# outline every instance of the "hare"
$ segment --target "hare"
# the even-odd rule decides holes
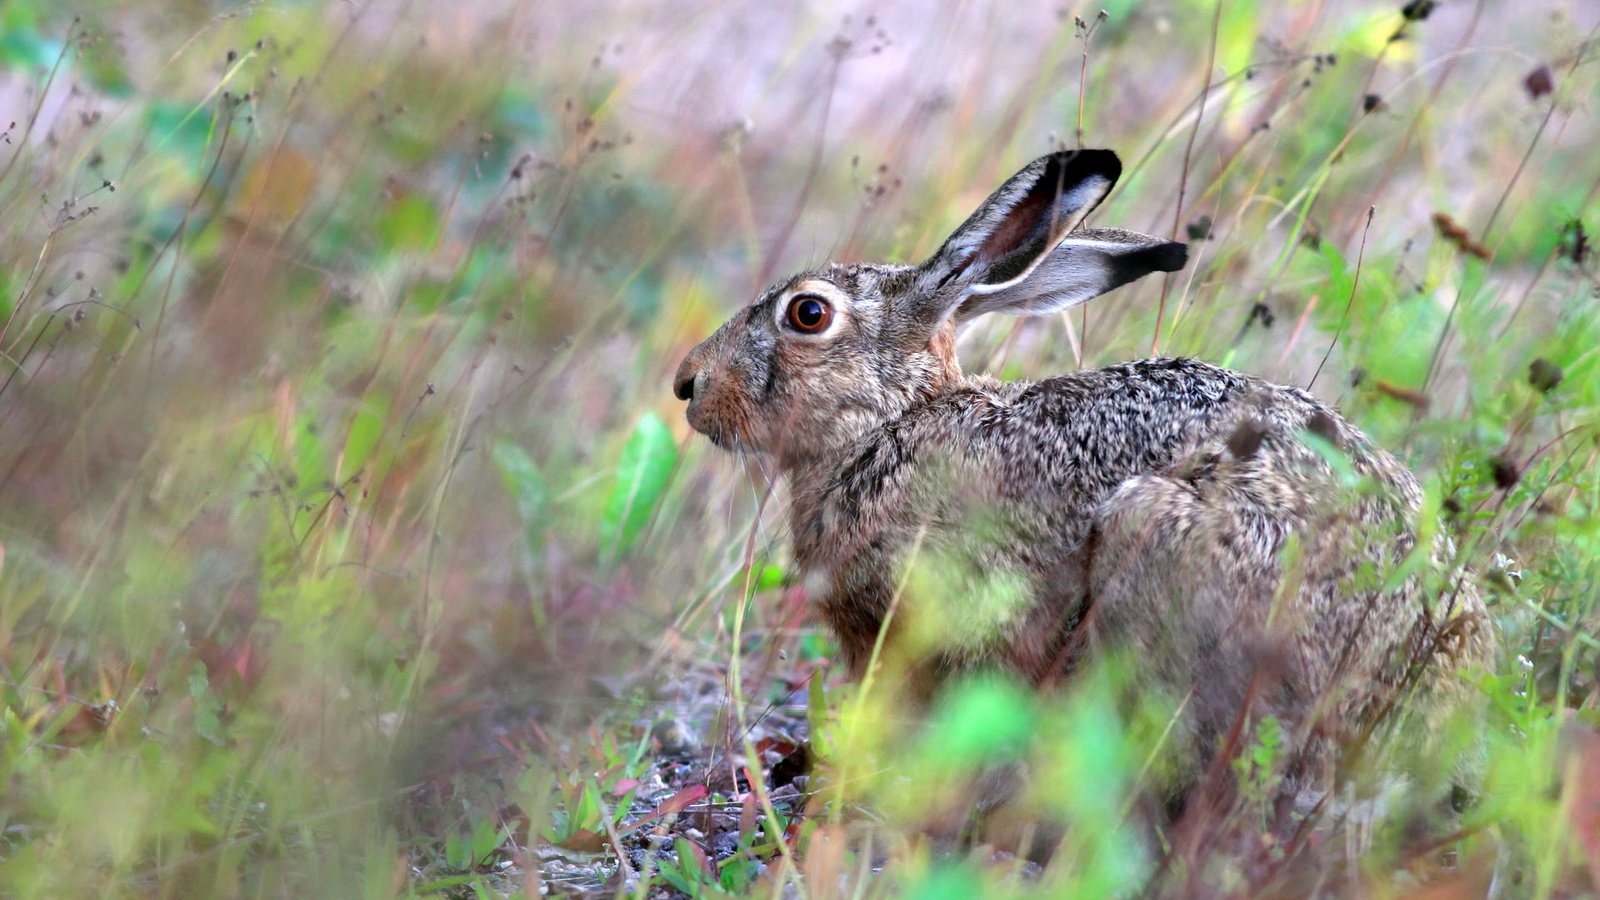
[[[836,264],[775,284],[686,356],[673,383],[691,426],[723,448],[772,458],[788,484],[794,561],[804,588],[838,638],[848,668],[859,678],[880,654],[904,647],[923,696],[959,673],[996,668],[1040,687],[1067,678],[1086,655],[1120,647],[1181,703],[1192,773],[1198,773],[1244,724],[1275,716],[1289,738],[1288,789],[1329,786],[1341,743],[1361,738],[1399,699],[1418,696],[1428,721],[1459,708],[1470,693],[1458,673],[1489,662],[1494,637],[1482,600],[1464,577],[1429,590],[1423,575],[1451,553],[1442,541],[1416,546],[1422,492],[1407,467],[1306,391],[1190,359],[1149,359],[1025,383],[964,374],[956,357],[956,330],[982,314],[1043,315],[1067,309],[1154,271],[1179,271],[1187,262],[1187,246],[1133,232],[1082,224],[1118,180],[1121,164],[1111,150],[1079,150],[1040,157],[1003,184],[922,265]]]

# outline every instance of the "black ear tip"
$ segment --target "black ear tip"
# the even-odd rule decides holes
[[[1132,246],[1124,252],[1108,254],[1107,259],[1110,265],[1107,285],[1101,291],[1136,280],[1152,272],[1174,272],[1183,268],[1187,262],[1188,248],[1182,242],[1161,242]]]
[[[1050,155],[1050,168],[1062,174],[1067,182],[1074,182],[1096,175],[1103,177],[1113,183],[1117,181],[1122,171],[1120,160],[1115,152],[1107,149],[1081,149],[1060,151]]]
[[[1188,249],[1186,244],[1179,242],[1166,242],[1153,247],[1147,252],[1147,257],[1152,269],[1157,271],[1172,272],[1179,271],[1186,265],[1188,258]]]

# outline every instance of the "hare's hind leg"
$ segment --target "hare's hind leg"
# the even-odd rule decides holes
[[[1263,738],[1255,728],[1268,717],[1278,720],[1282,758],[1274,760],[1280,798],[1313,797],[1327,787],[1331,773],[1331,742],[1310,718],[1318,713],[1316,662],[1305,641],[1307,606],[1301,595],[1319,588],[1308,579],[1286,589],[1282,556],[1290,535],[1300,531],[1300,519],[1293,507],[1264,503],[1248,486],[1262,475],[1216,453],[1200,452],[1168,474],[1139,476],[1124,482],[1100,510],[1090,542],[1089,583],[1091,634],[1102,647],[1128,650],[1146,684],[1167,692],[1177,707],[1172,750],[1179,763],[1179,780],[1195,780],[1215,768],[1222,754],[1233,757]],[[1221,765],[1222,778],[1231,778],[1231,767]]]

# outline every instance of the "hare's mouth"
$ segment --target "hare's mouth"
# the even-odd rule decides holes
[[[723,450],[731,451],[736,450],[738,441],[736,436],[730,433],[718,423],[711,421],[707,421],[701,416],[696,415],[696,410],[691,406],[687,416],[688,423],[692,429],[706,438],[714,445]]]
[[[737,429],[715,410],[702,406],[702,401],[697,397],[686,411],[686,419],[691,428],[705,437],[721,449],[738,453],[745,445]]]
[[[743,455],[757,450],[748,439],[737,430],[718,423],[692,424],[695,429],[703,435],[715,446],[723,451],[738,455]]]

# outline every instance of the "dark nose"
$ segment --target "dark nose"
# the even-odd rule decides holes
[[[675,376],[673,384],[674,393],[677,398],[684,401],[690,401],[694,395],[694,383],[698,374],[699,368],[694,362],[695,354],[690,354],[681,364]]]

